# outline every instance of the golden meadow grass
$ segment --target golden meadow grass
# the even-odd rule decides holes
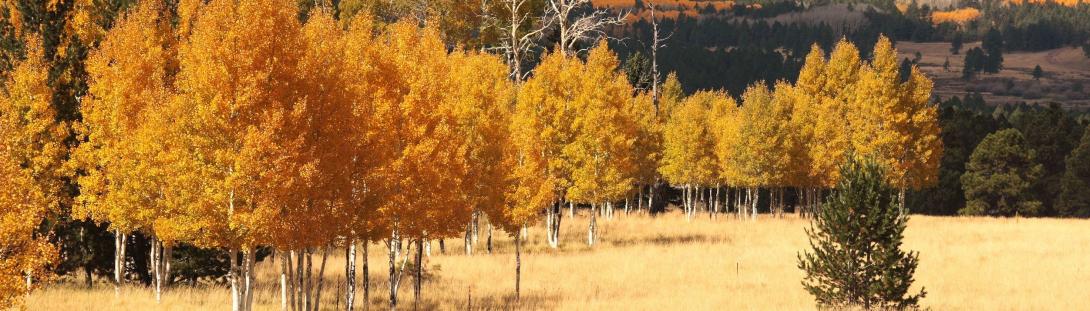
[[[619,215],[611,221],[599,220],[601,241],[592,249],[585,245],[586,215],[563,221],[561,249],[553,251],[546,246],[543,227],[530,228],[531,237],[524,246],[522,300],[513,302],[514,257],[512,239],[496,231],[495,254],[484,254],[484,232],[473,256],[463,256],[461,239],[447,240],[447,255],[441,255],[435,243],[427,267],[421,309],[450,310],[709,310],[814,310],[813,298],[799,285],[803,275],[796,265],[796,254],[808,247],[804,231],[810,221],[791,217],[782,219],[766,218],[753,221],[722,217],[715,221],[703,215],[688,223],[679,212],[655,217],[640,215]],[[1090,220],[1042,219],[1010,219],[912,216],[906,231],[905,248],[921,252],[915,287],[924,286],[928,292],[921,305],[938,310],[1074,310],[1090,308]],[[91,291],[74,283],[59,282],[32,294],[26,304],[30,310],[220,310],[230,308],[227,288],[174,286],[165,294],[162,304],[157,306],[150,288],[124,287],[121,299],[116,299],[109,283],[99,282]],[[344,253],[336,250],[327,263],[322,310],[343,309]],[[378,245],[370,245],[371,309],[386,309],[388,264],[385,250]],[[266,261],[259,266],[255,310],[279,310],[275,267]],[[401,306],[410,309],[413,304],[411,284],[403,285],[400,292]]]

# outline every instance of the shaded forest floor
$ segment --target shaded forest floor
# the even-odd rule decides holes
[[[738,220],[731,216],[709,219],[705,213],[688,223],[679,212],[654,217],[619,213],[613,220],[599,219],[600,239],[593,249],[586,246],[586,214],[570,219],[565,213],[559,250],[548,249],[541,225],[529,230],[530,237],[524,246],[521,302],[513,302],[514,260],[512,239],[496,231],[494,254],[486,254],[484,228],[473,256],[464,255],[462,239],[446,240],[446,254],[441,256],[436,242],[427,261],[421,309],[429,310],[584,310],[607,309],[632,310],[801,310],[814,308],[812,297],[799,285],[803,275],[796,265],[796,255],[808,247],[804,230],[810,222],[790,215],[782,219]],[[1069,310],[1085,308],[1086,293],[1090,291],[1090,220],[1032,219],[1005,219],[913,216],[909,223],[904,247],[921,253],[915,288],[925,286],[928,294],[921,304],[937,310]],[[30,295],[27,306],[31,310],[221,310],[229,308],[230,299],[226,288],[205,286],[172,288],[157,306],[150,288],[123,287],[122,299],[115,298],[112,286],[104,281],[89,290],[73,282],[60,281]],[[388,309],[388,253],[377,244],[371,244],[369,258],[372,287],[369,302],[371,310]],[[337,251],[328,260],[322,310],[343,309],[344,252]],[[255,310],[279,310],[276,268],[271,262],[259,263]],[[400,291],[401,306],[412,309],[412,278],[406,277]]]

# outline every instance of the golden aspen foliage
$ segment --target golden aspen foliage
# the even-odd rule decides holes
[[[455,232],[470,219],[472,208],[467,199],[461,192],[467,176],[466,139],[460,131],[457,116],[457,103],[451,96],[456,90],[450,78],[455,71],[453,62],[436,29],[430,27],[422,28],[408,22],[400,22],[390,26],[381,41],[385,44],[382,51],[393,60],[394,81],[399,81],[401,89],[393,89],[392,100],[378,102],[378,109],[389,118],[385,122],[392,146],[391,157],[379,170],[387,189],[377,213],[390,225],[394,239],[405,237],[416,239],[447,236]]]
[[[383,41],[375,37],[375,24],[368,14],[359,14],[351,18],[346,32],[343,55],[345,64],[341,76],[348,96],[352,99],[350,117],[354,120],[346,125],[350,130],[351,143],[346,155],[351,161],[345,172],[349,179],[351,192],[345,212],[349,214],[348,227],[344,235],[369,241],[388,236],[386,220],[377,216],[377,211],[382,202],[387,184],[383,178],[380,169],[391,158],[395,145],[387,128],[392,119],[392,103],[400,93],[408,91],[400,84],[392,60],[385,57]]]
[[[676,73],[671,72],[664,81],[663,83],[658,105],[658,113],[662,122],[665,122],[669,117],[676,106],[680,105],[684,97],[684,91],[677,77]]]
[[[793,143],[791,129],[788,122],[791,112],[791,103],[785,100],[776,99],[777,94],[781,96],[792,86],[782,82],[776,84],[776,93],[770,92],[765,84],[759,83],[747,88],[742,97],[742,105],[738,112],[734,133],[737,137],[732,154],[729,158],[733,164],[727,168],[728,175],[735,185],[745,187],[780,186],[790,168],[790,152]]]
[[[284,189],[300,190],[300,181],[288,178],[297,172],[303,141],[291,122],[304,110],[298,86],[298,65],[305,52],[305,42],[294,4],[286,0],[214,0],[202,7],[188,39],[179,47],[180,71],[177,79],[178,97],[173,100],[178,151],[185,153],[174,167],[180,171],[170,177],[178,196],[187,198],[184,210],[194,244],[204,247],[251,248],[261,242],[255,238],[268,235],[268,228],[256,227],[260,219],[275,216],[283,208],[298,208],[298,202],[280,202]]]
[[[635,119],[637,129],[636,138],[633,148],[636,165],[635,181],[637,185],[653,185],[659,177],[658,169],[663,153],[663,127],[655,110],[652,94],[646,93],[640,93],[629,101],[629,106],[625,109],[632,114]]]
[[[57,252],[44,236],[38,236],[36,231],[46,216],[55,211],[61,202],[62,180],[62,162],[66,147],[63,143],[67,127],[56,122],[52,103],[51,90],[47,83],[47,66],[42,58],[41,41],[33,37],[28,40],[26,59],[18,63],[5,80],[0,95],[0,308],[16,307],[29,289],[28,277],[39,281],[50,276],[48,268],[57,256]]]
[[[564,147],[563,154],[570,159],[572,164],[572,184],[565,195],[573,202],[596,204],[623,198],[632,188],[637,161],[633,156],[634,145],[638,131],[633,115],[625,109],[631,99],[632,89],[624,75],[617,71],[619,63],[617,58],[602,40],[597,47],[591,50],[581,74],[581,81],[574,103],[578,112],[573,121],[573,128],[576,134],[571,144]]]
[[[52,211],[59,207],[65,199],[62,193],[64,185],[63,178],[66,174],[64,161],[68,148],[64,142],[69,130],[68,125],[57,121],[56,112],[53,106],[53,92],[48,83],[48,74],[49,66],[43,58],[42,43],[39,38],[31,36],[26,41],[27,50],[25,59],[16,64],[13,70],[6,75],[0,95],[0,130],[6,135],[0,137],[7,149],[2,156],[7,157],[32,179],[33,190],[41,196],[46,209]]]
[[[674,108],[663,128],[663,149],[662,164],[658,170],[667,182],[677,187],[709,185],[716,176],[715,171],[714,141],[709,124],[710,113],[715,101],[720,100],[724,97],[721,93],[701,91],[686,98]]]
[[[741,147],[739,143],[741,132],[738,103],[734,98],[723,92],[717,92],[715,96],[715,100],[711,102],[708,118],[708,127],[713,140],[712,152],[714,156],[714,178],[721,183],[727,185],[735,185],[734,166],[736,165],[735,158],[735,150]]]
[[[969,22],[979,19],[983,14],[978,9],[970,7],[963,8],[949,11],[934,11],[931,15],[932,23],[939,24],[949,22],[963,25]]]
[[[265,172],[269,187],[266,215],[255,218],[257,228],[268,228],[261,239],[282,250],[325,246],[341,234],[350,221],[346,205],[350,203],[351,188],[350,175],[343,173],[350,167],[352,158],[346,156],[352,149],[352,126],[356,120],[352,116],[352,103],[354,99],[345,86],[343,72],[347,66],[342,55],[346,49],[343,30],[326,8],[311,11],[306,24],[302,28],[302,54],[296,64],[295,77],[283,82],[296,93],[285,99],[294,102],[282,128],[282,139],[294,140],[292,153],[283,153]]]
[[[517,95],[518,97],[512,123],[512,140],[518,145],[538,145],[546,163],[543,174],[548,175],[556,187],[555,191],[558,198],[563,198],[572,183],[571,178],[572,163],[563,152],[564,148],[573,142],[575,135],[573,123],[576,113],[576,98],[580,90],[582,64],[578,59],[565,57],[560,53],[553,53],[544,57],[536,69],[533,76],[521,85]]]
[[[840,168],[851,148],[851,131],[847,121],[849,105],[860,69],[860,59],[859,52],[854,45],[845,40],[840,40],[834,49],[827,62],[819,63],[821,51],[812,51],[808,57],[797,84],[805,98],[798,110],[806,115],[803,119],[803,124],[809,123],[812,129],[812,134],[804,133],[803,137],[808,139],[807,145],[810,176],[817,187],[831,188],[838,181]]]
[[[860,78],[855,88],[856,95],[850,105],[848,121],[851,127],[854,154],[859,157],[871,157],[887,170],[888,181],[891,186],[902,189],[909,188],[917,189],[937,182],[938,163],[942,150],[937,121],[937,108],[929,103],[932,86],[932,82],[913,67],[907,81],[901,82],[900,66],[896,58],[896,53],[889,39],[882,35],[875,46],[873,60],[860,71]]]
[[[58,255],[53,245],[49,243],[45,237],[37,236],[35,232],[47,213],[47,203],[31,177],[9,156],[14,146],[3,140],[0,144],[0,309],[7,309],[19,306],[28,291],[26,277],[32,277],[38,281],[49,276],[48,267]],[[6,132],[7,128],[0,128],[0,135],[7,137],[10,133]]]
[[[162,218],[168,216],[172,207],[161,198],[166,186],[163,180],[170,167],[161,154],[166,140],[163,119],[159,117],[172,94],[171,84],[176,73],[176,52],[165,10],[159,1],[147,1],[119,21],[87,59],[88,94],[81,103],[82,122],[76,126],[82,142],[73,152],[72,161],[79,174],[75,179],[81,190],[72,211],[74,216],[109,224],[111,229],[126,233],[142,229],[147,233],[156,235],[153,225],[158,221],[166,226],[172,223]]]
[[[454,102],[456,123],[461,134],[463,157],[467,166],[462,193],[471,207],[480,210],[499,210],[506,206],[504,192],[510,177],[511,159],[506,153],[510,147],[510,123],[515,98],[513,84],[508,80],[507,68],[502,60],[493,55],[470,52],[459,52],[451,55],[452,69],[450,77],[459,77],[451,80],[453,91],[448,97]]]
[[[817,129],[818,120],[822,114],[820,102],[822,88],[825,81],[821,80],[825,67],[825,53],[816,43],[811,49],[800,72],[799,77],[791,94],[794,107],[790,121],[795,129],[796,148],[793,152],[794,165],[792,170],[794,185],[801,187],[826,187],[825,181],[814,159],[814,149],[821,147],[822,142],[817,139]]]

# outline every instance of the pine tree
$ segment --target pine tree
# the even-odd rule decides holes
[[[1086,217],[1090,217],[1090,127],[1089,126],[1082,136],[1080,144],[1066,157],[1066,167],[1061,182],[1061,192],[1055,207],[1058,213],[1063,216]]]
[[[1036,65],[1032,72],[1032,76],[1035,80],[1039,80],[1043,77],[1044,73],[1041,67],[1042,66]]]
[[[962,33],[960,32],[956,32],[954,37],[951,43],[951,53],[954,55],[958,55],[960,52],[963,45],[963,40]]]
[[[908,217],[900,212],[895,191],[887,186],[880,166],[876,162],[852,160],[844,166],[836,189],[823,206],[808,233],[812,250],[798,256],[798,265],[805,273],[803,285],[816,299],[819,307],[830,308],[896,309],[900,310],[917,308],[919,300],[927,294],[923,289],[914,294],[909,293],[918,261],[918,252],[905,252],[901,248]]]
[[[1030,190],[1040,177],[1043,169],[1036,159],[1036,152],[1029,147],[1021,132],[1015,129],[1006,129],[989,135],[974,149],[961,180],[967,202],[965,207],[958,212],[964,215],[1012,216],[1033,216],[1040,212],[1041,204]]]

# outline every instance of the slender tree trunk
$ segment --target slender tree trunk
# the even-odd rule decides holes
[[[597,207],[597,204],[592,204],[591,207],[590,220],[588,228],[588,246],[593,246],[596,238],[596,215],[595,211]]]
[[[490,220],[489,221],[487,227],[487,239],[486,243],[488,254],[492,254],[493,252],[493,227]]]
[[[757,208],[759,201],[759,189],[757,188],[752,188],[750,189],[751,195],[751,218],[756,221],[758,214]]]
[[[306,259],[308,250],[304,249],[300,249],[293,252],[295,255],[294,277],[293,282],[295,310],[302,311],[305,307],[305,301],[306,289],[305,285],[306,275],[305,267],[306,269]]]
[[[515,237],[516,264],[516,270],[515,268],[516,273],[515,284],[515,297],[516,301],[519,300],[520,292],[521,265],[521,256],[520,258],[521,250],[521,237],[516,234]]]
[[[415,276],[414,281],[414,308],[419,306],[421,292],[422,286],[422,278],[423,266],[424,266],[422,253],[423,249],[422,245],[421,240],[417,240]]]
[[[312,297],[314,285],[313,272],[313,254],[314,252],[312,248],[308,248],[306,252],[305,282],[304,289],[304,306],[300,309],[304,311],[310,310],[313,303]]]
[[[289,266],[290,254],[278,249],[276,255],[280,262],[280,267],[281,269],[279,279],[281,306],[281,311],[288,311],[288,275],[290,270]]]
[[[546,208],[545,220],[546,228],[546,237],[548,245],[553,249],[557,248],[556,240],[555,242],[554,237],[554,223],[554,210],[556,203],[554,202],[553,204]]]
[[[445,255],[445,238],[440,238],[439,241],[440,254]]]
[[[363,280],[364,298],[362,302],[365,310],[369,308],[370,302],[369,298],[370,290],[369,265],[369,240],[362,240],[363,252],[363,259],[362,274]]]
[[[572,202],[568,202],[569,204],[569,218],[574,218],[574,203]]]
[[[230,267],[229,274],[231,290],[232,306],[232,311],[244,311],[242,304],[241,306],[240,279],[240,265],[238,261],[238,252],[237,248],[231,248],[229,252],[229,257]]]
[[[324,283],[324,273],[328,257],[330,250],[330,246],[327,245],[323,251],[322,258],[317,278],[317,284],[314,293],[313,305],[312,310],[314,311],[318,311],[320,304],[321,300],[320,299]]]
[[[552,234],[552,242],[553,242],[550,246],[555,249],[559,247],[559,233],[561,226],[562,218],[562,202],[558,202],[555,206],[549,208],[552,212],[553,221]]]
[[[127,235],[120,232],[120,230],[115,230],[115,246],[114,269],[114,281],[115,297],[120,299],[120,288],[122,285],[125,272],[125,254],[127,239]]]
[[[472,255],[472,221],[469,223],[467,223],[466,228],[464,240],[464,244],[465,254],[468,255]]]
[[[354,240],[350,239],[348,241],[348,246],[346,249],[346,265],[345,276],[346,288],[345,293],[346,311],[354,311],[354,304],[356,280],[356,244]]]
[[[473,232],[472,233],[472,242],[474,246],[478,243],[479,239],[480,223],[480,212],[476,210],[473,214],[472,221]]]
[[[244,274],[245,278],[244,287],[244,303],[246,311],[252,311],[254,288],[255,279],[254,272],[254,267],[256,262],[255,253],[255,249],[252,248],[244,252]]]
[[[400,240],[396,232],[392,234],[392,238],[388,241],[389,257],[389,269],[390,305],[390,310],[396,310],[397,300],[397,294],[401,270],[398,269],[397,264],[400,248]]]
[[[654,206],[653,202],[654,200],[654,194],[655,186],[656,186],[653,182],[653,184],[649,186],[648,195],[648,211],[649,213],[653,212]]]

